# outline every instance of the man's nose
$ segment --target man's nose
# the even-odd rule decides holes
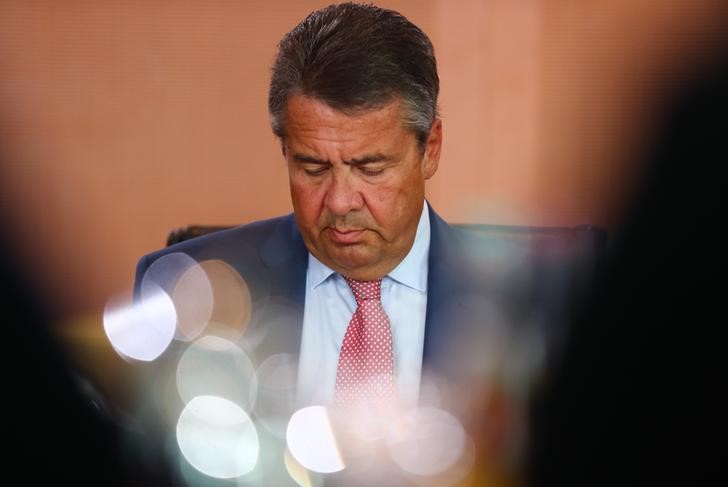
[[[348,171],[344,172],[335,172],[332,177],[324,202],[328,210],[335,215],[346,215],[347,213],[361,209],[363,205],[363,197],[353,177]]]

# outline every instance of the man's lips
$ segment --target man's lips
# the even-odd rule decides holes
[[[336,243],[345,244],[350,244],[355,243],[360,240],[361,236],[365,229],[337,229],[330,226],[327,230],[332,241]]]

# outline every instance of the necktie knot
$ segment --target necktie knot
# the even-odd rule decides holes
[[[357,304],[361,304],[363,301],[372,300],[381,301],[381,279],[368,281],[356,280],[344,277],[347,283],[351,288]]]

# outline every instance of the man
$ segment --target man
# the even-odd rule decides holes
[[[347,280],[380,282],[381,304],[390,324],[393,383],[397,397],[409,405],[417,402],[424,359],[429,366],[433,348],[445,344],[443,337],[457,288],[455,277],[466,269],[459,263],[467,241],[463,232],[449,227],[425,202],[425,182],[437,171],[442,143],[442,123],[437,114],[439,84],[433,47],[422,31],[398,13],[373,6],[345,3],[315,11],[282,39],[273,69],[268,100],[273,131],[280,139],[283,154],[287,162],[294,214],[225,231],[176,245],[142,258],[137,271],[137,290],[147,267],[164,254],[181,251],[198,260],[213,258],[225,260],[241,274],[251,288],[253,303],[265,303],[273,296],[295,304],[297,318],[281,333],[288,336],[294,354],[300,352],[299,393],[309,403],[334,402],[339,355],[345,333],[358,305]],[[256,306],[253,322],[266,326],[265,306]]]
[[[452,414],[482,443],[481,456],[496,464],[510,446],[519,444],[518,431],[525,431],[519,411],[531,372],[538,366],[539,330],[529,326],[542,319],[556,301],[540,292],[538,273],[513,246],[504,249],[502,239],[488,239],[446,224],[425,201],[425,182],[437,172],[444,132],[437,108],[439,84],[433,47],[425,34],[400,14],[373,6],[344,3],[313,12],[281,40],[272,72],[269,96],[271,123],[287,163],[294,213],[188,240],[141,258],[137,269],[136,297],[146,272],[160,257],[180,251],[198,261],[213,259],[225,261],[243,277],[251,293],[252,314],[240,344],[256,367],[277,354],[286,353],[298,364],[295,408],[317,405],[394,405],[403,410],[431,404]],[[172,346],[164,355],[173,359],[179,350]],[[558,287],[549,282],[548,291],[554,296]]]
[[[273,132],[279,137],[287,165],[294,213],[188,240],[141,258],[137,270],[136,297],[149,266],[165,255],[182,252],[199,261],[214,259],[225,261],[241,275],[249,287],[253,311],[242,342],[256,365],[279,353],[295,354],[298,362],[297,406],[346,404],[366,399],[368,405],[390,400],[406,408],[431,402],[459,417],[467,428],[487,440],[486,450],[496,451],[513,442],[505,425],[514,422],[504,389],[523,376],[525,361],[517,362],[518,370],[506,370],[512,334],[529,335],[521,323],[533,323],[553,300],[539,304],[534,301],[532,270],[513,248],[503,249],[501,239],[487,240],[445,223],[425,201],[425,182],[436,174],[444,134],[437,107],[439,84],[433,47],[425,34],[400,14],[373,6],[344,3],[313,12],[281,40],[273,68],[268,105]],[[495,454],[482,456],[494,462]]]
[[[283,39],[275,64],[268,103],[274,133],[279,136],[289,169],[289,179],[296,223],[309,253],[301,357],[301,393],[326,402],[331,402],[339,348],[325,345],[342,343],[344,329],[356,306],[345,278],[366,281],[382,279],[382,303],[394,325],[391,338],[400,393],[411,399],[416,396],[423,339],[426,298],[426,279],[429,217],[424,211],[424,182],[437,171],[442,137],[441,121],[437,117],[438,80],[433,48],[423,32],[398,14],[369,6],[343,4],[313,14]],[[321,324],[334,327],[321,331]]]

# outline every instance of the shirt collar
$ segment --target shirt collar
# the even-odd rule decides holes
[[[428,206],[425,200],[418,225],[414,242],[406,257],[387,275],[402,284],[422,292],[427,292],[427,281],[428,259],[430,240],[430,226]]]
[[[417,228],[414,243],[405,258],[386,276],[402,284],[422,292],[427,292],[427,267],[430,239],[430,226],[428,205],[425,200]],[[321,262],[309,252],[308,257],[308,272],[312,288],[315,288],[337,273]]]
[[[330,277],[335,274],[335,271],[329,268],[329,267],[322,263],[309,251],[308,256],[308,275],[312,289],[314,289],[320,285]]]

